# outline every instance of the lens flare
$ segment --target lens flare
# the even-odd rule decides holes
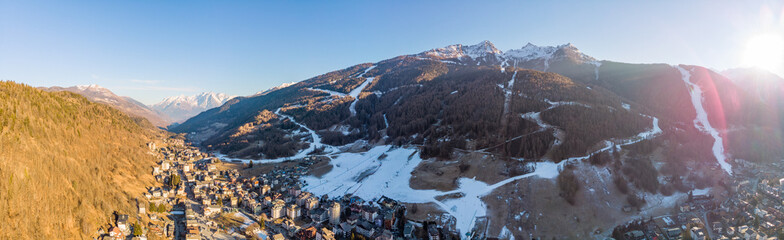
[[[773,72],[782,72],[784,69],[784,37],[780,34],[762,34],[749,39],[743,57],[743,64],[747,66],[761,68]]]

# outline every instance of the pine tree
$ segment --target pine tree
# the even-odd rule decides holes
[[[132,234],[135,236],[141,236],[143,233],[143,231],[141,227],[138,223],[134,223],[132,226],[133,230]]]

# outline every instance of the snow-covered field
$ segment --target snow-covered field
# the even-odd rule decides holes
[[[691,72],[680,66],[675,66],[680,72],[682,76],[682,79],[689,89],[689,93],[691,97],[692,104],[694,105],[696,112],[696,117],[694,121],[694,126],[698,129],[709,134],[714,139],[714,143],[712,149],[714,156],[719,164],[728,174],[732,175],[732,168],[730,164],[726,162],[726,158],[724,150],[723,140],[719,133],[719,131],[712,127],[710,121],[709,123],[708,115],[704,107],[703,102],[702,90],[700,86],[690,81],[691,76]]]
[[[336,154],[331,162],[333,170],[319,178],[309,176],[302,178],[308,185],[303,189],[318,195],[326,194],[331,197],[337,197],[350,193],[367,200],[376,199],[383,195],[406,203],[434,203],[456,218],[457,228],[463,234],[472,228],[476,217],[486,215],[487,208],[480,198],[490,193],[495,189],[516,180],[536,176],[544,178],[555,178],[558,174],[558,169],[563,165],[550,162],[535,163],[535,171],[527,174],[510,178],[491,185],[474,179],[462,178],[458,180],[459,189],[445,192],[433,190],[412,189],[409,184],[413,170],[423,161],[415,149],[405,148],[395,148],[391,146],[377,146],[364,153],[344,153]],[[463,193],[460,197],[437,201],[436,197],[456,193]],[[386,153],[386,157],[378,158]]]

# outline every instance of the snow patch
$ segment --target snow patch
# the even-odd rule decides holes
[[[306,88],[309,90],[324,92],[330,94],[330,96],[337,96],[342,98],[343,97],[347,96],[347,94],[335,91],[323,89],[313,88]]]
[[[598,61],[594,61],[590,63],[595,66],[595,80],[597,80],[598,82],[599,76],[599,69],[602,64],[602,63]]]

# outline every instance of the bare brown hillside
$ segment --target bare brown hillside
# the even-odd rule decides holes
[[[92,237],[97,229],[111,221],[113,211],[131,213],[135,211],[132,199],[153,182],[152,175],[147,173],[154,163],[154,157],[149,154],[146,144],[151,138],[163,133],[152,127],[145,119],[134,119],[106,105],[93,103],[78,94],[67,92],[47,92],[21,84],[5,81],[0,84],[0,239],[84,239]]]

